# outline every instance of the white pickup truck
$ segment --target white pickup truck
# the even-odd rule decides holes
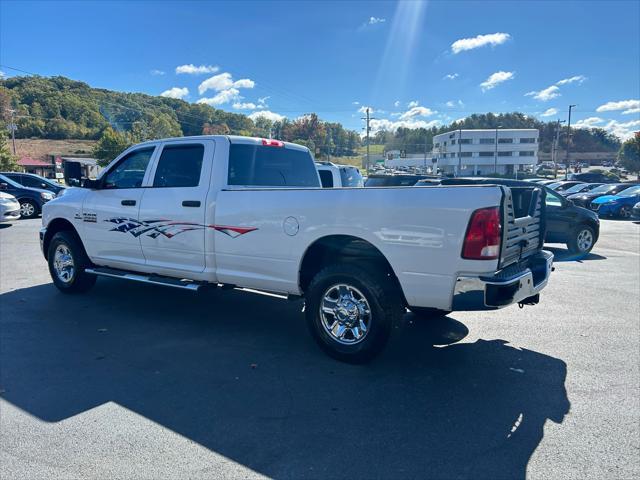
[[[97,180],[87,180],[82,188],[71,188],[44,206],[40,239],[53,281],[63,293],[87,292],[99,275],[194,290],[207,284],[256,289],[305,299],[305,315],[312,334],[323,349],[336,358],[350,362],[366,362],[382,349],[392,329],[408,308],[416,314],[440,314],[456,310],[496,309],[514,303],[537,304],[540,290],[546,286],[552,267],[553,255],[540,249],[544,232],[544,192],[537,187],[513,188],[489,185],[479,186],[322,189],[312,156],[306,147],[280,141],[230,136],[201,136],[151,141],[130,147],[112,162]]]

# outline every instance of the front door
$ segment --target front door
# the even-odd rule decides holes
[[[148,271],[152,267],[154,272],[169,275],[174,275],[180,272],[203,272],[205,268],[205,240],[209,227],[205,220],[206,200],[210,185],[213,154],[215,142],[211,140],[183,140],[163,143],[153,167],[149,182],[149,187],[145,189],[140,206],[139,221],[147,226],[147,230],[139,236]]]
[[[133,150],[124,156],[104,174],[101,180],[100,188],[89,191],[83,204],[82,213],[84,244],[87,248],[87,253],[95,263],[120,268],[127,268],[132,265],[145,264],[139,237],[145,226],[139,222],[138,214],[144,189],[142,188],[149,171],[153,154],[156,146]]]

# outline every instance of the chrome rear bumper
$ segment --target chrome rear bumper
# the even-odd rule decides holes
[[[516,303],[533,304],[538,302],[539,292],[546,286],[553,267],[553,254],[546,251],[541,252],[526,259],[522,263],[509,266],[491,276],[459,276],[455,283],[452,307],[453,311],[467,311],[488,310],[500,308]]]

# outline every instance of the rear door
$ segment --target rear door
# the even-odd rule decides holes
[[[83,203],[82,211],[77,214],[83,221],[82,235],[87,252],[94,262],[118,268],[127,268],[132,265],[139,265],[145,263],[139,238],[140,233],[144,227],[138,220],[138,214],[145,185],[149,176],[151,163],[156,147],[152,145],[134,149],[123,156],[101,177],[101,188],[89,191]]]
[[[139,218],[145,229],[139,236],[146,261],[147,267],[157,267],[155,272],[169,275],[179,272],[202,272],[205,268],[205,237],[208,226],[205,221],[206,199],[210,184],[213,155],[215,144],[214,140],[182,140],[163,143],[153,167],[149,187],[145,189],[140,207]]]

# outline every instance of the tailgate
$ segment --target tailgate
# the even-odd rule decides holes
[[[535,254],[541,250],[544,241],[545,227],[545,193],[540,187],[508,187],[503,187],[504,193],[502,205],[503,231],[499,268],[505,267]]]

